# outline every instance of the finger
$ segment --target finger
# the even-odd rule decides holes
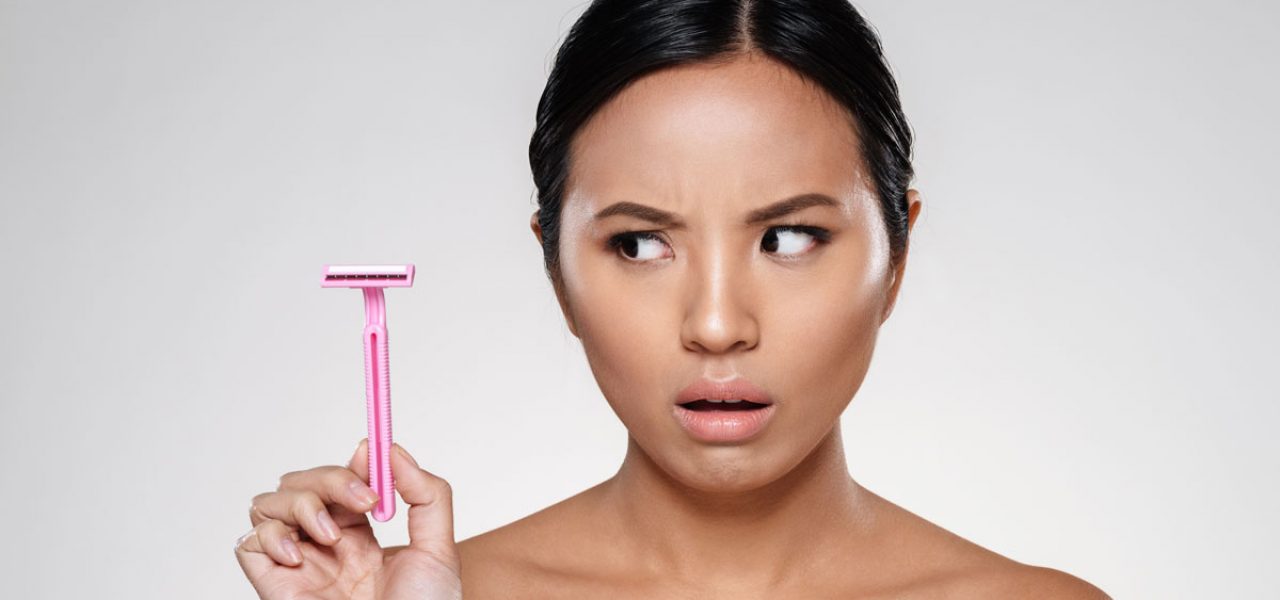
[[[333,504],[324,506],[329,516],[340,530],[355,526],[363,525],[368,526],[369,522],[366,509],[358,510],[353,510],[341,505]],[[249,511],[251,523],[255,525],[272,518],[264,513],[259,504],[256,496],[253,504],[252,502]],[[268,494],[278,494],[282,492],[269,492]],[[266,493],[261,497],[266,499]]]
[[[290,527],[301,527],[311,539],[323,544],[331,546],[341,538],[341,527],[336,522],[319,494],[309,490],[287,490],[266,493],[255,496],[251,509],[251,516],[262,521],[278,520]]]
[[[369,486],[368,455],[368,438],[362,438],[352,456],[348,461],[347,468],[363,485],[353,487],[360,499],[372,498],[370,508],[378,502],[378,494]],[[368,516],[361,515],[361,519],[364,523],[368,524]],[[361,508],[358,512],[363,513],[370,509]],[[334,517],[341,519],[338,515]]]
[[[257,588],[257,582],[277,563],[261,550],[260,542],[257,538],[257,530],[255,526],[236,540],[234,552],[238,563],[249,580]]]
[[[419,467],[409,453],[398,444],[393,444],[392,465],[396,487],[402,499],[409,505],[408,511],[409,547],[432,552],[439,556],[457,559],[457,552],[453,529],[452,490],[447,481]]]
[[[258,525],[237,540],[236,555],[247,574],[260,572],[276,564],[294,566],[301,563],[302,557],[298,533],[279,521],[269,520]]]
[[[365,513],[378,503],[378,494],[368,484],[369,480],[368,471],[368,437],[361,439],[348,463],[347,467],[364,485],[356,489],[358,498],[363,499],[372,498],[370,508],[351,511],[345,509],[334,509],[333,514],[336,521],[343,527],[361,524],[371,527],[368,517]]]
[[[357,478],[365,482],[369,481],[368,464],[368,438],[362,438],[348,463],[347,468],[355,474]]]
[[[250,507],[250,518],[254,525],[269,519],[281,520],[292,526],[302,527],[313,538],[319,540],[337,540],[343,528],[367,523],[369,519],[363,514],[371,509],[376,500],[363,501],[354,499],[360,492],[351,491],[347,499],[335,504],[329,493],[322,495],[310,490],[285,489],[281,491],[264,493],[254,497]]]
[[[291,472],[281,476],[278,491],[299,490],[311,491],[319,495],[324,504],[337,504],[357,513],[362,513],[371,509],[378,499],[377,495],[365,482],[365,477],[360,473],[367,473],[367,465],[357,471],[349,466],[345,468],[335,465],[328,465],[300,471]],[[357,448],[357,458],[361,453],[361,449]],[[356,456],[351,461],[356,463]]]

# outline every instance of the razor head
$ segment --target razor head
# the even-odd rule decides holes
[[[412,287],[415,269],[414,264],[401,264],[397,265],[324,265],[321,287],[367,288]]]

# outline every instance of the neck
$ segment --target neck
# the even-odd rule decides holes
[[[774,587],[827,561],[836,538],[849,533],[866,496],[847,471],[839,422],[800,464],[778,479],[750,490],[719,492],[694,489],[672,478],[629,437],[626,457],[617,474],[606,482],[604,497],[629,545],[635,543],[636,557],[633,565],[659,573],[664,579],[718,586],[741,586],[757,589]]]

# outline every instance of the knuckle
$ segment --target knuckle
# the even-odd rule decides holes
[[[302,515],[323,507],[324,503],[316,492],[309,490],[305,490],[298,493],[294,501],[293,506],[296,516],[301,523]]]
[[[276,519],[265,519],[255,527],[258,536],[260,540],[268,542],[274,542],[287,528],[282,522]]]
[[[270,529],[273,533],[273,539],[278,540],[284,537],[294,537],[294,532],[298,529],[293,525],[277,519],[270,520]]]
[[[276,492],[268,492],[256,495],[254,495],[248,508],[248,513],[250,518],[256,525],[259,519],[266,517],[263,513],[262,506],[265,502],[266,498]]]
[[[419,470],[423,475],[427,483],[432,489],[443,493],[447,493],[451,492],[451,484],[444,478],[432,472],[425,469],[419,468]]]
[[[323,475],[323,479],[326,489],[336,492],[344,489],[351,481],[359,479],[355,473],[348,468],[335,466],[325,470]]]
[[[345,472],[349,472],[348,468],[336,465],[326,465],[321,467],[317,467],[316,471],[322,474],[326,478],[330,478]]]
[[[445,495],[452,495],[452,486],[446,479],[436,476],[432,476],[431,482],[435,488],[437,493]]]
[[[346,469],[342,469],[345,473],[337,473],[329,480],[326,491],[335,501],[351,497],[351,486],[353,482],[360,483],[365,483],[351,471]]]
[[[291,471],[279,476],[277,483],[277,490],[281,490],[290,485],[293,480],[297,478],[299,471]]]

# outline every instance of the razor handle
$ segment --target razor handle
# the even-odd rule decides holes
[[[365,360],[368,433],[368,463],[369,485],[380,498],[372,511],[373,518],[382,523],[392,518],[395,512],[394,482],[390,458],[392,439],[388,342],[384,311],[380,319],[371,319],[366,325],[362,334]],[[365,288],[366,299],[370,307],[382,308],[382,290],[378,288]]]

